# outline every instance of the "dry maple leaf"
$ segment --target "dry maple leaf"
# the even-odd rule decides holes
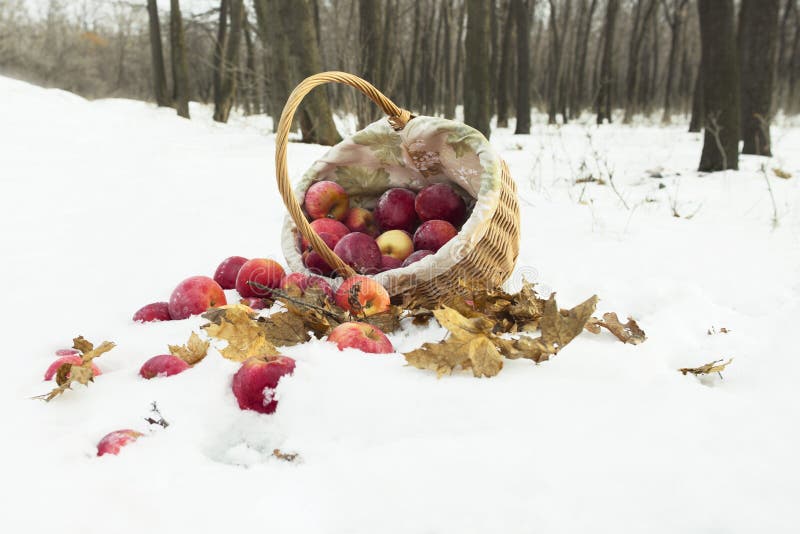
[[[556,353],[578,335],[579,335],[596,308],[598,297],[594,295],[582,303],[567,311],[565,315],[559,311],[553,294],[545,304],[543,314],[539,321],[539,325],[542,332],[541,340],[544,345],[553,348],[552,353]]]
[[[57,387],[45,394],[33,398],[44,400],[48,402],[71,388],[72,383],[79,383],[86,386],[94,380],[94,372],[92,368],[92,361],[96,358],[116,347],[114,343],[106,341],[96,347],[82,336],[79,336],[73,339],[73,348],[81,352],[81,364],[77,364],[65,363],[58,368],[55,378]]]
[[[490,377],[496,375],[502,369],[503,361],[502,356],[489,339],[484,335],[456,337],[452,335],[440,343],[425,343],[419,348],[405,354],[406,361],[413,367],[435,371],[439,377],[450,374],[455,368],[471,369],[474,376],[479,377],[483,376]]]
[[[495,323],[482,314],[476,314],[472,317],[466,317],[453,308],[446,306],[433,311],[434,316],[441,325],[445,328],[453,335],[458,337],[471,336],[481,334],[491,334]]]
[[[716,360],[695,368],[680,368],[679,370],[683,375],[692,374],[696,375],[717,373],[721,376],[721,372],[734,360],[731,357],[727,362],[721,363],[723,359]]]
[[[605,328],[621,341],[630,344],[639,344],[646,340],[646,334],[639,326],[635,320],[629,317],[626,323],[621,323],[618,318],[617,314],[613,312],[608,312],[603,315],[602,321],[596,321],[597,326]]]
[[[518,339],[514,340],[499,338],[496,340],[497,346],[500,351],[506,358],[513,359],[523,358],[532,360],[536,363],[540,363],[548,360],[553,353],[552,348],[543,343],[541,337],[533,338],[526,336],[522,336]]]
[[[273,312],[270,316],[259,321],[264,329],[265,336],[276,346],[291,346],[308,341],[310,339],[309,330],[312,330],[305,323],[303,316],[289,311],[281,311],[279,312]]]
[[[249,307],[239,304],[214,309],[201,316],[211,322],[201,327],[209,336],[228,341],[228,345],[219,351],[226,358],[238,362],[242,362],[252,356],[271,355],[277,355],[278,351],[272,343],[267,339],[264,327],[255,320],[256,315]]]
[[[171,354],[177,356],[189,365],[192,366],[203,360],[206,356],[210,345],[210,341],[204,341],[193,331],[185,345],[168,345],[168,349]]]

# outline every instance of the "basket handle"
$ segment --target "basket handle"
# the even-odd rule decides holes
[[[301,82],[291,93],[283,109],[276,133],[276,144],[275,161],[277,185],[285,205],[299,232],[308,239],[314,250],[341,276],[348,278],[357,274],[351,267],[343,262],[324,242],[309,224],[292,190],[287,167],[287,153],[288,137],[295,113],[304,97],[315,87],[331,82],[336,82],[348,85],[357,89],[367,96],[387,114],[390,123],[395,130],[401,130],[411,118],[410,112],[397,106],[370,83],[354,75],[336,71],[330,71],[312,75]]]

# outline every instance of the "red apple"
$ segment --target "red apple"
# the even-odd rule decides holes
[[[333,299],[333,292],[329,283],[319,276],[308,275],[301,273],[292,273],[284,277],[280,288],[290,295],[300,296],[304,295],[308,288],[314,288],[318,289],[328,297],[326,298]]]
[[[336,343],[340,351],[346,348],[354,348],[369,353],[393,353],[394,349],[390,341],[380,329],[366,323],[358,322],[347,322],[341,324],[332,330],[328,336],[328,341]]]
[[[428,250],[435,252],[451,239],[456,236],[458,232],[452,224],[446,221],[440,220],[430,220],[422,223],[414,234],[413,242],[415,250]]]
[[[277,402],[274,398],[275,390],[281,378],[286,375],[294,373],[295,361],[291,358],[280,355],[274,356],[252,357],[244,362],[233,378],[232,389],[240,408],[244,410],[252,410],[265,414],[273,413],[277,406]]]
[[[216,270],[213,278],[222,288],[227,290],[235,288],[236,280],[240,269],[249,259],[239,256],[233,256],[227,258],[220,263]]]
[[[405,230],[390,230],[381,234],[376,240],[377,245],[384,256],[390,256],[402,261],[414,251],[414,247],[411,236]]]
[[[278,288],[284,275],[284,268],[272,259],[251,259],[243,265],[238,274],[236,284],[236,289],[242,297],[271,297],[271,292],[267,289],[261,289],[251,284],[255,283],[270,288]]]
[[[377,244],[373,238],[366,234],[358,232],[353,232],[342,238],[337,244],[334,249],[334,253],[345,263],[352,267],[358,274],[373,274],[378,272],[381,264],[381,252]]]
[[[249,307],[254,310],[259,310],[267,308],[267,302],[263,299],[255,297],[248,297],[240,299],[240,303],[245,305]]]
[[[383,231],[396,229],[412,231],[417,219],[416,211],[414,207],[415,195],[413,191],[402,188],[393,188],[386,191],[379,199],[376,207],[374,213],[375,218]]]
[[[321,277],[311,275],[313,276],[308,276],[306,284],[306,289],[303,291],[313,288],[317,289],[321,291],[325,294],[326,298],[333,302],[334,297],[334,293],[329,283]]]
[[[344,220],[344,223],[351,232],[361,232],[373,237],[377,236],[379,232],[379,228],[373,214],[368,210],[360,207],[356,207],[349,210]]]
[[[429,250],[418,250],[413,253],[407,258],[402,262],[402,267],[406,267],[422,259],[423,258],[433,254],[433,252]]]
[[[333,219],[318,219],[311,222],[310,225],[320,236],[324,233],[329,235],[333,243],[328,245],[332,250],[335,245],[341,238],[350,233],[350,229],[341,222]],[[310,242],[304,237],[300,235],[300,240],[299,248],[301,252],[307,251],[310,247]],[[325,241],[327,245],[329,241]]]
[[[132,321],[139,322],[167,321],[172,319],[169,311],[169,303],[165,302],[156,302],[144,306],[135,313]]]
[[[403,261],[391,256],[383,255],[381,259],[381,265],[380,272],[388,271],[389,270],[399,268],[403,265]]]
[[[309,250],[303,254],[303,260],[304,264],[311,272],[325,276],[328,276],[332,274],[333,270],[317,251]],[[319,234],[320,237],[332,251],[335,247],[336,243],[338,243],[339,239],[330,234],[324,232]]]
[[[212,307],[222,306],[227,304],[225,295],[221,287],[211,278],[203,276],[194,276],[182,281],[172,293],[169,303],[169,311],[172,319],[185,319],[191,316],[203,313]]]
[[[342,220],[349,209],[349,197],[343,188],[337,183],[330,181],[320,181],[311,185],[306,192],[304,198],[304,202],[305,210],[312,219],[330,218],[338,220]]]
[[[450,185],[443,183],[438,183],[427,186],[418,193],[415,200],[415,210],[419,217],[423,221],[434,220],[444,220],[457,227],[464,223],[466,212],[466,205],[462,197],[458,195]]]
[[[152,357],[143,364],[139,373],[144,379],[151,379],[157,377],[161,377],[170,376],[181,373],[190,367],[183,359],[171,354],[165,354]]]
[[[143,434],[134,430],[128,429],[123,429],[112,432],[104,436],[97,445],[97,456],[101,456],[107,454],[117,455],[122,447],[137,440],[138,438],[143,436]]]
[[[48,367],[44,375],[44,380],[47,381],[52,380],[61,366],[65,364],[70,364],[78,366],[82,365],[82,357],[78,354],[74,355],[63,356],[58,358]],[[101,370],[93,363],[91,364],[93,376],[98,376],[102,374]]]
[[[335,295],[335,303],[340,307],[354,314],[362,314],[368,316],[387,311],[390,307],[390,298],[388,293],[384,287],[374,280],[365,276],[353,276],[344,281],[338,289]],[[356,296],[361,309],[359,310],[353,308],[350,303],[350,294],[351,290],[358,283],[360,287]]]

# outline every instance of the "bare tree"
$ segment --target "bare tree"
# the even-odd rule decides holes
[[[236,92],[239,67],[239,53],[241,46],[241,38],[244,19],[244,9],[243,0],[230,0],[230,30],[223,44],[223,59],[219,67],[219,91],[215,96],[215,105],[213,119],[218,122],[227,122],[233,105]]]
[[[747,74],[741,77],[741,112],[743,148],[741,153],[771,156],[770,123],[773,112],[773,94],[776,72],[779,0],[743,0],[740,8],[738,36],[740,72]]]
[[[710,172],[728,169],[738,169],[738,144],[740,128],[739,91],[739,79],[735,33],[733,0],[698,0],[698,7],[702,44],[703,86],[703,98],[705,109],[705,131],[703,148],[699,167],[700,171]]]
[[[549,23],[551,40],[550,45],[550,55],[547,97],[548,111],[548,124],[555,124],[560,102],[560,91],[563,69],[563,63],[562,59],[565,39],[569,21],[571,6],[571,0],[564,0],[564,13],[560,24],[558,20],[558,13],[556,0],[550,0],[550,12]]]
[[[488,138],[490,134],[489,65],[489,21],[488,6],[485,0],[466,0],[467,10],[467,29],[465,39],[465,62],[463,91],[464,95],[464,121],[478,130]]]
[[[508,100],[510,92],[511,74],[511,65],[512,39],[514,32],[514,10],[511,3],[515,0],[509,0],[505,5],[505,10],[506,14],[503,26],[502,50],[499,67],[496,101],[497,127],[508,127],[508,109],[509,105]]]
[[[641,52],[651,17],[655,14],[656,0],[637,0],[635,5],[633,23],[629,40],[628,63],[626,79],[626,104],[623,122],[628,123],[632,120],[633,116],[638,110],[637,94],[640,82],[640,60]]]
[[[529,134],[531,126],[530,85],[530,23],[533,0],[512,0],[512,7],[517,25],[517,86],[516,109],[516,125],[515,134]]]
[[[182,117],[189,118],[189,80],[183,23],[179,0],[171,0],[170,21],[171,60],[172,64],[173,82],[174,89],[173,93],[177,114]]]
[[[605,121],[612,122],[612,100],[614,77],[614,43],[616,28],[617,15],[619,8],[619,0],[608,0],[606,10],[604,28],[604,39],[601,69],[598,84],[598,92],[596,101],[597,117],[597,123],[601,124]]]
[[[667,71],[665,84],[664,103],[662,122],[667,123],[671,122],[672,106],[674,95],[676,72],[678,57],[681,53],[683,24],[686,14],[688,4],[688,0],[661,0],[664,12],[664,16],[670,29],[671,35],[671,39],[667,67]]]
[[[171,105],[169,100],[163,53],[160,22],[158,8],[156,0],[147,0],[147,7],[149,23],[149,31],[154,95],[158,106],[165,107]]]
[[[374,0],[359,0],[359,39],[361,58],[360,75],[374,84],[380,84],[379,75],[380,68],[379,61],[381,57],[381,46],[380,31],[382,27],[381,20],[380,4]],[[359,99],[357,105],[359,126],[362,128],[374,121],[378,114],[374,104],[364,99]]]

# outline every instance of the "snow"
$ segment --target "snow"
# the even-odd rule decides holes
[[[202,319],[134,325],[131,314],[146,303],[166,299],[177,282],[193,274],[210,274],[227,255],[279,257],[279,226],[284,213],[274,182],[274,139],[267,119],[238,117],[228,125],[213,124],[206,108],[193,105],[191,122],[144,103],[120,100],[86,101],[77,96],[0,77],[1,278],[5,283],[1,322],[5,355],[0,476],[0,528],[7,532],[204,532],[347,533],[796,532],[800,491],[796,326],[800,308],[800,129],[782,121],[774,130],[775,159],[742,157],[741,171],[699,175],[695,171],[702,139],[679,124],[665,128],[644,119],[631,126],[578,123],[553,128],[536,115],[532,136],[515,136],[503,128],[491,136],[519,184],[523,245],[511,290],[526,276],[569,308],[596,292],[601,298],[598,311],[636,317],[649,336],[641,346],[624,345],[608,334],[583,334],[550,362],[509,361],[497,378],[477,380],[465,372],[443,378],[405,366],[401,355],[373,356],[315,341],[283,351],[298,361],[296,373],[280,383],[278,412],[271,416],[238,410],[229,385],[237,365],[213,353],[196,367],[179,375],[147,381],[136,375],[143,362],[197,331]],[[41,374],[78,333],[95,342],[114,340],[119,346],[97,362],[104,372],[88,389],[79,387],[48,404],[29,399],[50,389]],[[148,433],[116,456],[94,457],[99,438],[122,427]],[[400,351],[443,336],[441,327],[409,327],[390,337]],[[288,169],[297,178],[326,148],[291,143]],[[676,369],[733,357],[723,378],[683,376]],[[573,181],[610,168],[615,187]],[[171,426],[165,429],[144,423],[154,400]],[[300,462],[287,463],[270,456],[273,449],[300,454]],[[763,163],[775,198],[777,226],[764,174]],[[773,166],[795,174],[791,180],[776,178]],[[731,330],[708,336],[711,327]]]

